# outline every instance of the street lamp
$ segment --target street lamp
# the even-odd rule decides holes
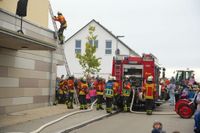
[[[126,36],[116,36],[117,40],[116,45],[116,49],[115,53],[116,57],[118,55],[120,55],[120,51],[118,47],[118,39]]]

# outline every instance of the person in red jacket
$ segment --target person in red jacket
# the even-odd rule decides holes
[[[63,32],[67,27],[67,22],[65,18],[62,14],[63,13],[58,12],[57,15],[59,16],[56,17],[55,15],[53,19],[56,21],[60,22],[60,27],[58,31],[58,36],[61,44],[65,43],[64,42],[64,39]]]
[[[118,108],[118,100],[120,96],[119,91],[119,86],[120,88],[119,83],[118,81],[117,81],[115,76],[113,76],[113,89],[114,93],[113,104],[114,108],[113,106],[113,110],[117,110]]]
[[[68,100],[68,101],[67,105],[68,109],[73,109],[73,105],[74,95],[74,76],[73,75],[69,77],[67,81],[67,87],[69,95]]]
[[[97,104],[96,109],[99,110],[99,109],[104,110],[104,108],[102,106],[103,100],[103,96],[105,88],[105,83],[104,83],[102,78],[98,78],[97,81],[96,93],[97,95]]]
[[[123,83],[123,88],[122,92],[123,98],[123,108],[125,112],[129,111],[130,109],[130,104],[129,97],[131,93],[131,84],[128,76],[125,76],[125,79]]]
[[[147,79],[146,83],[144,85],[143,92],[145,100],[146,106],[145,104],[146,110],[147,115],[151,115],[152,113],[153,108],[154,104],[154,100],[156,92],[156,88],[154,83],[153,82],[153,76],[148,76]]]
[[[79,85],[80,85],[79,88],[79,93],[80,107],[81,111],[83,109],[87,109],[86,95],[88,90],[88,85],[86,79],[86,77],[83,77]]]

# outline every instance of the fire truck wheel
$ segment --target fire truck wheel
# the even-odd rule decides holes
[[[194,113],[195,110],[193,106],[191,105],[186,104],[182,103],[184,104],[180,104],[178,108],[178,114],[179,114],[181,118],[188,119],[192,117]]]

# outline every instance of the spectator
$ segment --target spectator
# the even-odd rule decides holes
[[[200,123],[199,125],[200,121],[200,88],[198,87],[196,88],[197,92],[197,97],[196,95],[195,101],[197,105],[197,107],[194,117],[195,124],[194,125],[194,132],[196,133],[200,133]]]
[[[89,91],[90,99],[91,103],[93,103],[96,99],[96,89],[95,89],[92,87]]]
[[[187,84],[191,85],[194,85],[195,81],[195,78],[193,74],[189,79],[189,83]]]
[[[175,80],[173,76],[170,81],[170,83],[167,87],[169,92],[170,99],[169,100],[171,106],[174,106],[175,98],[175,88],[176,90]]]
[[[157,121],[156,120],[153,124],[153,128],[151,133],[166,133],[166,132],[162,130],[162,126],[163,127],[161,122]]]

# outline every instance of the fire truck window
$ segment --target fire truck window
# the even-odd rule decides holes
[[[137,77],[141,77],[142,75],[142,69],[124,69],[124,75],[132,75]]]

